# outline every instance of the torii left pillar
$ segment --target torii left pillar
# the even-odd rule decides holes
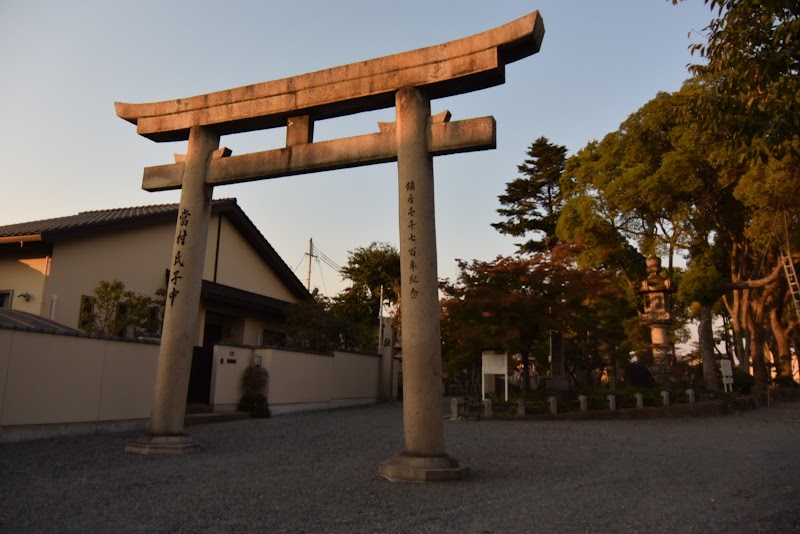
[[[219,135],[210,127],[194,126],[190,131],[174,240],[164,322],[159,354],[152,412],[148,432],[126,446],[127,451],[145,454],[158,453],[182,454],[198,448],[197,442],[184,433],[184,419],[193,348],[197,337],[197,316],[200,300],[201,284],[211,207],[212,189],[206,182],[212,156],[219,146]]]

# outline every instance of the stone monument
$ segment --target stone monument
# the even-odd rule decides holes
[[[571,389],[571,384],[567,377],[565,362],[564,337],[562,332],[558,331],[550,331],[550,354],[551,374],[550,378],[546,383],[546,389],[549,391],[566,391]]]
[[[403,319],[403,396],[404,446],[402,452],[380,464],[379,473],[390,480],[450,480],[462,478],[467,471],[445,453],[442,413],[442,386],[433,175],[433,156],[495,148],[496,128],[493,116],[450,122],[450,112],[431,115],[430,100],[488,88],[504,83],[505,65],[539,52],[545,29],[537,11],[515,21],[480,34],[438,45],[288,78],[176,100],[141,104],[115,103],[118,116],[136,125],[138,134],[157,142],[188,140],[188,153],[171,164],[144,168],[143,189],[150,191],[181,189],[153,407],[148,432],[126,448],[139,453],[184,453],[197,445],[184,431],[184,417],[192,348],[197,339],[196,325],[212,187],[222,185],[372,164],[397,161],[400,216],[401,304]],[[395,106],[396,123],[379,123],[379,132],[319,142],[312,141],[315,121]],[[238,156],[219,146],[222,135],[286,126],[286,147]]]
[[[669,327],[671,323],[671,294],[674,290],[670,279],[661,275],[661,260],[657,258],[646,258],[647,278],[642,281],[639,293],[643,295],[644,301],[644,310],[641,317],[643,322],[649,327],[651,336],[651,347],[653,358],[653,364],[650,368],[651,372],[658,383],[663,383],[671,368],[673,360],[673,346],[669,339]]]

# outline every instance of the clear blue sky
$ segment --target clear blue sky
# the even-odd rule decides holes
[[[505,86],[433,102],[433,113],[449,108],[455,120],[493,114],[498,124],[498,149],[435,159],[439,272],[442,278],[456,276],[455,259],[487,259],[514,252],[514,240],[494,231],[498,201],[531,142],[542,135],[574,152],[611,131],[659,91],[676,91],[688,76],[686,65],[695,61],[687,50],[712,17],[702,0],[689,0],[675,7],[667,0],[502,0],[408,0],[393,3],[373,0],[214,1],[200,0],[2,0],[0,12],[0,225],[68,215],[81,211],[177,202],[178,192],[149,193],[140,189],[143,167],[173,162],[172,152],[186,153],[185,143],[154,143],[137,135],[134,126],[115,116],[113,101],[144,102],[179,98],[290,76],[457,39],[504,24],[537,9],[544,19],[546,31],[541,53],[508,66]],[[320,250],[342,266],[348,251],[376,240],[397,244],[396,164],[374,166],[215,188],[215,198],[234,197],[292,269],[301,263],[311,237]],[[317,140],[375,132],[377,120],[394,121],[393,109],[318,123],[314,132]],[[221,143],[239,154],[283,146],[283,129],[223,138]],[[345,286],[334,272],[315,266],[312,284],[331,294]],[[296,272],[305,281],[305,265]]]

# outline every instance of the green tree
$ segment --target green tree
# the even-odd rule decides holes
[[[765,393],[768,379],[764,353],[768,302],[779,302],[773,296],[778,289],[780,235],[795,236],[799,221],[791,216],[800,207],[798,169],[793,151],[785,151],[781,157],[750,160],[733,140],[732,127],[747,117],[705,124],[698,116],[697,100],[718,101],[726,97],[717,91],[714,80],[692,79],[677,94],[660,94],[599,143],[592,143],[568,161],[562,183],[566,199],[557,231],[563,239],[583,238],[595,261],[607,261],[624,248],[623,240],[634,240],[643,252],[671,255],[680,250],[689,257],[688,287],[681,294],[693,303],[701,322],[701,354],[705,369],[705,386],[710,389],[716,388],[716,370],[711,315],[715,301],[726,294],[732,298],[726,300],[737,339],[748,339],[747,347],[737,341],[737,356],[746,370],[750,354],[756,379],[755,393]],[[719,284],[722,276],[728,283]]]
[[[366,247],[360,247],[348,252],[347,264],[341,270],[341,275],[352,282],[352,286],[366,291],[366,295],[375,305],[375,313],[377,314],[377,307],[382,288],[384,300],[397,304],[400,282],[400,259],[398,250],[389,243],[374,242]]]
[[[772,165],[776,159],[795,171],[787,185],[796,190],[798,162],[800,151],[800,63],[800,41],[796,38],[800,29],[800,7],[795,0],[703,0],[717,14],[704,31],[706,42],[691,45],[690,49],[706,61],[689,67],[695,75],[705,80],[709,90],[691,104],[693,119],[702,129],[726,130],[720,144],[743,163]],[[776,261],[774,218],[768,212],[796,212],[797,206],[783,200],[760,206],[750,200],[753,192],[769,192],[766,183],[748,185],[746,177],[736,185],[737,196],[747,208],[753,221],[774,219],[766,225],[749,223],[749,236],[732,247],[731,271],[735,291],[725,301],[731,316],[735,350],[745,370],[752,359],[756,380],[754,394],[765,392],[767,375],[763,368],[762,335],[766,302],[778,303],[780,299],[769,296],[782,289],[775,283],[754,288],[746,279],[769,273],[771,266],[764,259]],[[789,220],[786,233],[791,236],[797,221]],[[765,241],[773,241],[772,247],[763,247]],[[779,328],[773,323],[773,332],[785,331]],[[760,236],[749,242],[755,232]],[[748,347],[741,341],[749,338]]]
[[[338,329],[337,341],[339,349],[366,352],[376,352],[378,345],[378,324],[379,294],[373,294],[364,286],[355,284],[342,291],[331,299],[330,311],[335,318]]]
[[[110,282],[104,280],[99,282],[93,292],[92,307],[82,310],[80,323],[87,332],[97,334],[138,337],[145,334],[158,335],[163,317],[164,301],[158,298],[153,298],[125,289],[124,283],[116,279]]]
[[[570,349],[565,355],[565,365],[577,385],[588,385],[592,383],[593,371],[609,370],[612,377],[616,377],[618,369],[628,363],[630,354],[642,345],[638,334],[642,326],[637,322],[626,321],[622,318],[636,316],[636,295],[619,270],[607,268],[578,267],[574,260],[580,253],[580,247],[576,244],[557,246],[551,259],[563,265],[559,282],[562,288],[561,298],[553,308],[552,315],[564,337],[566,346]]]
[[[566,147],[553,144],[545,137],[539,137],[528,147],[527,156],[523,164],[518,165],[518,171],[522,176],[506,184],[506,193],[498,197],[502,207],[496,211],[506,220],[491,225],[501,233],[517,237],[530,237],[527,241],[516,244],[520,253],[532,253],[550,251],[557,243],[556,226],[563,201],[560,188],[560,179],[566,160]]]
[[[610,133],[599,143],[592,143],[568,161],[563,184],[568,197],[558,229],[563,238],[582,236],[597,262],[612,265],[608,258],[621,258],[615,263],[631,273],[631,260],[636,261],[635,255],[627,252],[627,242],[635,242],[646,256],[668,256],[668,274],[673,275],[673,258],[681,250],[691,257],[703,257],[720,226],[714,223],[723,216],[721,209],[726,198],[731,198],[731,192],[719,187],[719,172],[710,162],[707,151],[712,138],[694,124],[686,122],[683,111],[687,99],[699,89],[687,85],[680,94],[661,93],[624,121],[618,131]],[[716,370],[710,309],[723,292],[717,283],[712,294],[695,301],[699,306],[702,323],[700,349],[708,376],[706,387],[716,389]],[[695,277],[709,272],[698,268]],[[631,282],[642,275],[639,270],[636,277],[629,275]]]
[[[587,382],[592,370],[613,367],[619,355],[629,352],[625,327],[619,317],[633,312],[631,295],[613,272],[578,268],[574,260],[575,246],[559,245],[549,254],[540,253],[527,256],[498,257],[492,261],[458,262],[460,272],[457,281],[442,283],[442,324],[446,363],[477,362],[482,350],[499,348],[521,356],[523,368],[523,391],[529,391],[529,367],[534,361],[539,369],[547,367],[549,332],[553,330],[561,331],[572,350],[566,356],[567,368],[578,382]]]
[[[697,101],[703,126],[723,123],[737,125],[731,131],[731,142],[748,148],[749,157],[780,156],[788,151],[797,154],[800,135],[800,60],[800,5],[794,0],[703,0],[717,15],[704,30],[706,42],[692,45],[690,49],[707,61],[689,67],[695,75],[716,81],[713,88],[722,99],[702,99]],[[731,117],[744,120],[731,121]],[[672,0],[673,5],[681,0]]]
[[[388,243],[373,242],[369,246],[356,248],[348,253],[348,261],[341,271],[343,277],[350,280],[352,284],[332,299],[332,309],[342,325],[341,340],[343,347],[364,352],[373,352],[378,346],[378,314],[382,312],[384,303],[397,304],[400,292],[400,256],[396,248]]]
[[[458,260],[459,274],[455,282],[446,281],[441,285],[443,330],[449,337],[445,340],[445,360],[467,361],[479,359],[483,350],[505,349],[511,354],[521,354],[523,369],[523,391],[530,390],[529,373],[531,359],[534,355],[537,342],[542,342],[544,333],[551,327],[550,308],[556,297],[552,292],[554,288],[547,283],[551,270],[551,263],[545,261],[540,253],[527,258],[498,256],[495,260],[487,262],[476,260],[469,262]]]
[[[374,242],[367,247],[360,247],[348,253],[348,261],[341,271],[342,276],[353,283],[332,298],[326,298],[315,292],[312,300],[293,305],[287,314],[288,336],[292,347],[322,351],[339,350],[352,350],[364,352],[374,352],[378,346],[378,314],[381,307],[381,289],[385,301],[396,304],[399,293],[400,263],[398,251],[390,244]]]
[[[286,323],[287,345],[292,348],[324,352],[331,351],[339,347],[338,342],[339,322],[331,310],[331,301],[314,289],[311,299],[300,301],[289,306],[286,313]]]

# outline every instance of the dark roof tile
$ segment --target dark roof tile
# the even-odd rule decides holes
[[[0,237],[20,236],[38,234],[56,234],[60,232],[71,231],[106,225],[110,223],[116,223],[146,219],[156,216],[168,216],[173,214],[177,217],[178,204],[165,204],[80,212],[75,215],[22,223],[0,226]],[[214,200],[214,205],[221,204],[236,203],[235,199]]]
[[[43,241],[53,242],[59,239],[84,236],[91,232],[100,232],[176,220],[179,204],[165,204],[82,212],[76,215],[10,225],[0,226],[0,237],[15,237],[41,234]],[[235,198],[213,200],[212,212],[225,214],[259,254],[272,268],[296,298],[307,299],[310,295],[305,287],[277,253],[263,235],[238,205]]]

